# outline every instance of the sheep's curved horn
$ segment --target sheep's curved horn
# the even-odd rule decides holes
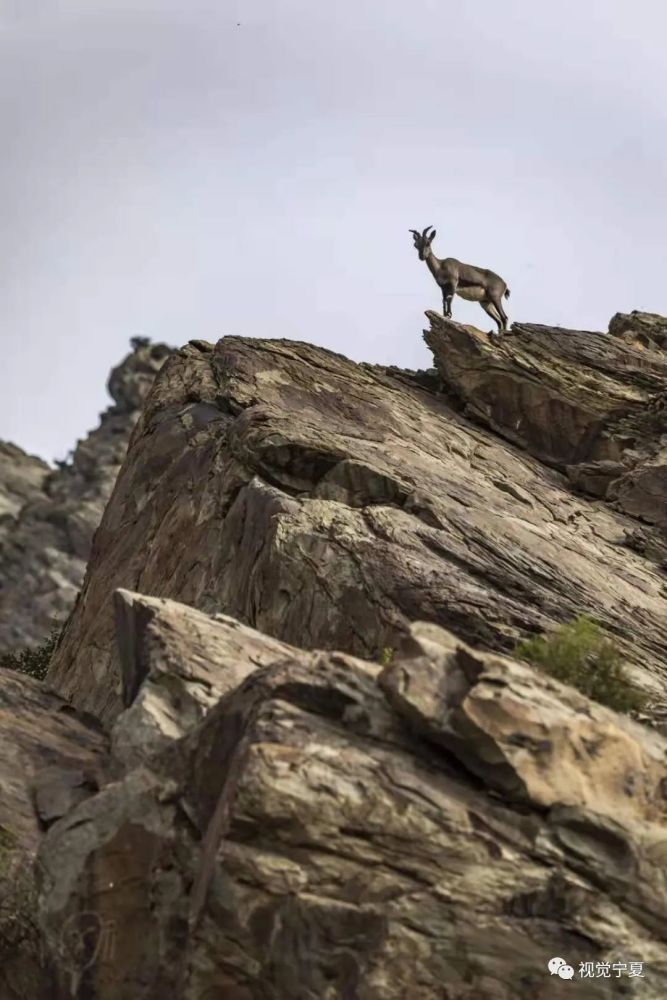
[[[425,239],[428,231],[434,227],[432,225],[428,225],[424,230],[422,234],[422,238]]]
[[[420,237],[420,233],[416,230],[412,229],[409,230],[414,236],[419,237]]]

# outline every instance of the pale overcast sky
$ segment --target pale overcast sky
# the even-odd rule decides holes
[[[175,344],[229,334],[309,340],[362,360],[425,368],[431,360],[421,338],[424,308],[441,308],[438,289],[414,251],[408,229],[436,225],[435,251],[500,272],[512,288],[511,319],[604,330],[612,313],[636,308],[667,313],[664,239],[667,233],[667,4],[662,0],[474,0],[130,0],[0,0],[0,300],[3,361],[0,371],[0,436],[49,458],[63,456],[107,404],[103,381],[136,333]],[[491,325],[477,305],[454,300],[454,318]]]

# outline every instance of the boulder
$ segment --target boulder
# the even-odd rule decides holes
[[[664,529],[667,525],[667,447],[667,355],[661,349],[667,342],[667,320],[650,314],[617,315],[611,321],[609,334],[566,330],[533,324],[514,324],[511,332],[498,343],[476,329],[427,312],[432,327],[423,334],[434,355],[442,383],[458,398],[466,416],[488,427],[546,463],[566,473],[575,486],[592,495],[608,499],[618,509]]]
[[[53,1000],[51,990],[52,973],[43,950],[39,922],[34,864],[44,833],[48,827],[101,788],[108,777],[108,739],[95,721],[81,716],[69,705],[33,678],[0,668],[0,997],[4,1000]]]
[[[413,624],[391,664],[384,667],[337,652],[289,650],[227,618],[209,621],[192,608],[125,593],[122,642],[139,650],[144,679],[132,703],[117,720],[135,746],[142,745],[148,701],[141,692],[173,679],[176,694],[187,685],[211,684],[219,695],[196,716],[185,702],[179,733],[132,759],[124,773],[49,827],[40,850],[42,926],[47,954],[57,957],[58,995],[73,1000],[144,1000],[170,995],[189,1000],[224,996],[238,1000],[498,1000],[559,1000],[562,996],[610,1000],[631,987],[630,968],[641,971],[641,996],[661,1000],[667,986],[667,888],[664,881],[667,744],[662,737],[582,697],[549,677],[508,658],[475,650],[433,624]],[[625,963],[621,976],[579,978],[581,964]],[[546,968],[551,957],[561,956],[578,971],[567,987]],[[189,630],[194,637],[191,657],[184,639]]]

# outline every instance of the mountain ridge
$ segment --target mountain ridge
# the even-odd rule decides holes
[[[359,363],[303,342],[227,337],[212,345],[199,339],[158,358],[122,389],[122,449],[81,447],[73,472],[50,473],[19,461],[4,526],[14,543],[30,537],[30,546],[7,549],[28,574],[0,608],[0,620],[25,630],[39,589],[29,575],[50,535],[31,530],[61,513],[57,528],[90,548],[85,575],[43,682],[0,668],[0,899],[0,996],[12,1000],[191,1000],[222,996],[248,1000],[561,1000],[560,978],[547,968],[554,954],[573,967],[567,995],[579,1000],[613,1000],[619,977],[580,978],[575,969],[615,964],[640,977],[645,1000],[662,1000],[667,990],[667,851],[667,564],[665,554],[665,413],[667,320],[641,313],[613,319],[607,336],[523,324],[502,341],[428,312],[434,368],[421,373]],[[617,713],[516,657],[517,640],[552,632],[583,613],[595,620],[649,704],[633,716]],[[95,486],[81,536],[81,498]],[[77,484],[63,499],[61,474]]]

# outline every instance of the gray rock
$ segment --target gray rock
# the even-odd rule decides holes
[[[46,690],[40,682],[9,670],[0,670],[0,996],[5,1000],[52,1000],[51,973],[45,962],[38,922],[34,861],[46,826],[103,785],[107,777],[108,740],[99,727],[92,726],[56,695]]]
[[[610,321],[610,334],[563,330],[532,324],[514,324],[510,334],[498,345],[476,330],[427,312],[432,328],[423,334],[434,355],[443,384],[458,397],[468,415],[542,460],[566,472],[577,487],[614,502],[620,510],[662,527],[667,527],[667,451],[663,443],[667,428],[667,356],[662,349],[667,345],[667,320],[652,314],[634,313],[629,316],[618,314]]]
[[[38,495],[50,470],[48,464],[35,456],[28,455],[21,449],[11,443],[0,441],[0,531],[4,532],[11,527],[22,507],[28,500]]]
[[[510,651],[518,638],[586,612],[598,619],[621,646],[638,682],[662,697],[667,659],[667,607],[663,573],[656,562],[617,544],[637,522],[602,503],[575,495],[567,478],[462,416],[451,400],[411,375],[349,361],[323,349],[297,343],[227,337],[214,346],[189,345],[174,355],[155,380],[98,533],[83,592],[52,665],[49,681],[77,705],[111,721],[122,708],[120,667],[110,595],[119,587],[182,601],[204,612],[225,614],[293,646],[337,649],[372,659],[399,643],[413,619],[430,620],[487,649]],[[450,378],[456,364],[481,415],[486,400],[504,399],[516,409],[522,396],[511,388],[521,379],[508,345],[490,346],[483,335],[455,325],[435,331],[433,345],[440,366],[447,347]],[[564,458],[571,461],[579,444],[609,408],[607,390],[614,380],[598,381],[581,402],[576,365],[554,360],[551,394],[557,398],[561,368],[572,421],[551,428]],[[565,332],[522,333],[506,338],[528,357],[536,339],[544,355],[563,339],[574,359],[585,339]],[[607,348],[609,368],[628,347],[611,337],[592,335],[599,366]],[[657,383],[665,374],[657,360],[644,377]],[[483,380],[508,368],[506,383]],[[622,390],[642,404],[636,383]],[[542,371],[529,383],[544,393]],[[525,406],[535,423],[542,410]]]
[[[276,643],[229,620],[209,621],[191,608],[134,595],[120,598],[132,611],[120,620],[126,645],[135,626],[134,649],[142,651],[143,687],[164,686],[172,670],[176,692],[194,677],[219,678],[220,697],[183,736],[164,742],[156,756],[131,761],[129,771],[49,827],[41,847],[41,921],[47,953],[58,957],[57,978],[62,997],[139,1000],[169,995],[188,1000],[222,996],[250,1000],[404,1000],[406,996],[429,1000],[561,1000],[563,983],[546,971],[549,958],[562,955],[570,962],[643,962],[642,997],[663,1000],[667,983],[665,790],[667,742],[518,662],[473,650],[432,624],[412,625],[402,654],[380,674],[379,666],[339,653],[276,649]],[[608,1000],[621,994],[614,976],[569,982],[567,996]],[[116,722],[141,733],[145,720],[140,688],[135,700]],[[257,666],[242,680],[238,659],[240,638]],[[83,962],[79,954],[84,929],[91,944]],[[194,635],[192,660],[184,638]]]
[[[28,678],[0,671],[0,818],[14,816],[5,893],[34,900],[35,876],[20,865],[37,851],[38,908],[31,912],[27,947],[0,952],[0,996],[18,1000],[199,1000],[223,996],[240,1000],[555,1000],[563,995],[598,1000],[635,995],[660,1000],[667,994],[667,824],[667,742],[658,731],[619,716],[509,656],[516,639],[588,611],[615,638],[635,679],[653,695],[645,721],[664,720],[667,618],[661,436],[667,368],[654,317],[634,316],[600,336],[524,325],[497,344],[473,329],[435,319],[429,335],[438,374],[360,365],[308,344],[229,337],[214,345],[195,340],[171,357],[152,384],[95,540],[84,586],[49,672],[58,695]],[[39,506],[61,488],[26,464],[16,525],[66,525],[72,551],[85,548],[86,517]],[[643,962],[644,978],[577,978],[566,987],[545,966],[557,954],[571,962]],[[140,364],[138,378],[111,376],[118,408],[135,407],[147,382]],[[76,464],[81,481],[95,481],[95,448]],[[639,328],[651,327],[650,343],[640,344]]]
[[[220,615],[213,618],[168,600],[149,598],[121,590],[115,594],[117,632],[121,666],[123,703],[130,707],[118,717],[112,731],[113,755],[126,766],[148,762],[166,745],[184,735],[198,723],[212,706],[257,668],[295,654],[292,647],[259,634],[230,618]]]
[[[659,315],[635,310],[629,314],[616,313],[609,323],[609,333],[614,336],[639,349],[653,351],[660,351],[667,348],[667,318]]]
[[[70,460],[53,470],[40,460],[28,456],[13,446],[0,443],[0,652],[39,645],[49,633],[55,621],[63,624],[74,604],[83,579],[95,532],[125,456],[128,440],[139,414],[139,410],[157,372],[171,351],[165,345],[140,343],[110,375],[108,387],[114,403],[101,417],[99,426],[76,445]]]

